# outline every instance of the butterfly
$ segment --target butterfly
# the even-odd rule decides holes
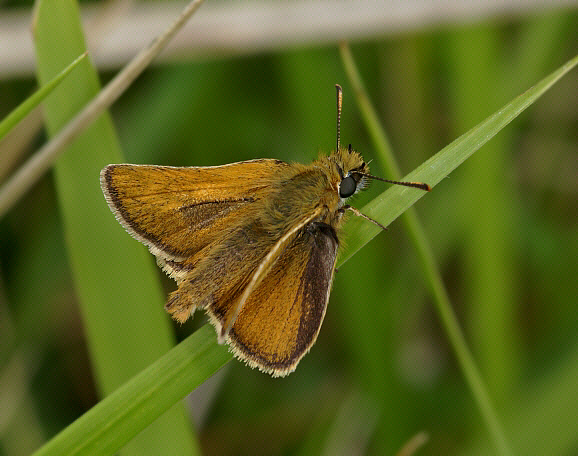
[[[349,198],[368,185],[369,178],[430,191],[430,187],[424,183],[391,181],[370,175],[368,165],[356,150],[340,147],[341,87],[337,85],[337,148],[330,155],[321,157],[308,165],[289,163],[273,159],[258,159],[218,166],[200,167],[178,167],[147,165],[110,164],[101,171],[100,181],[107,203],[119,222],[133,237],[147,246],[165,272],[178,283],[178,288],[170,294],[165,307],[175,320],[183,323],[198,309],[204,309],[217,332],[220,344],[226,341],[235,357],[277,378],[290,374],[316,341],[326,310],[334,274],[344,214],[349,211],[385,228],[346,203]]]

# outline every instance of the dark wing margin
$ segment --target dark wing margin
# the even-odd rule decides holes
[[[316,340],[324,317],[328,301],[337,257],[338,243],[337,235],[334,228],[324,223],[314,222],[304,228],[280,256],[267,275],[250,296],[240,313],[227,338],[234,355],[248,364],[270,374],[275,377],[285,376],[294,371],[301,358],[307,353]],[[218,331],[220,323],[209,307],[209,314]]]

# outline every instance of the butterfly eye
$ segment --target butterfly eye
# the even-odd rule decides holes
[[[339,187],[339,194],[341,198],[347,198],[353,195],[356,191],[357,183],[353,176],[350,175],[341,180]]]

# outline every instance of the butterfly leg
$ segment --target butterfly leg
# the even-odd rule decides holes
[[[387,227],[386,227],[375,220],[374,220],[362,213],[360,211],[353,207],[349,205],[344,205],[343,207],[338,210],[342,213],[343,213],[347,210],[351,211],[353,214],[371,222],[382,229],[382,230],[387,231]]]

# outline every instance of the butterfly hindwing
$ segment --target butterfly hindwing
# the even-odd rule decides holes
[[[335,230],[325,223],[313,222],[303,228],[279,255],[267,274],[254,289],[242,308],[228,336],[228,340],[235,355],[249,364],[275,376],[284,376],[293,371],[299,361],[308,351],[316,339],[324,317],[331,286],[337,254],[338,242]],[[224,320],[223,309],[217,309],[216,304],[206,308],[218,331]]]

